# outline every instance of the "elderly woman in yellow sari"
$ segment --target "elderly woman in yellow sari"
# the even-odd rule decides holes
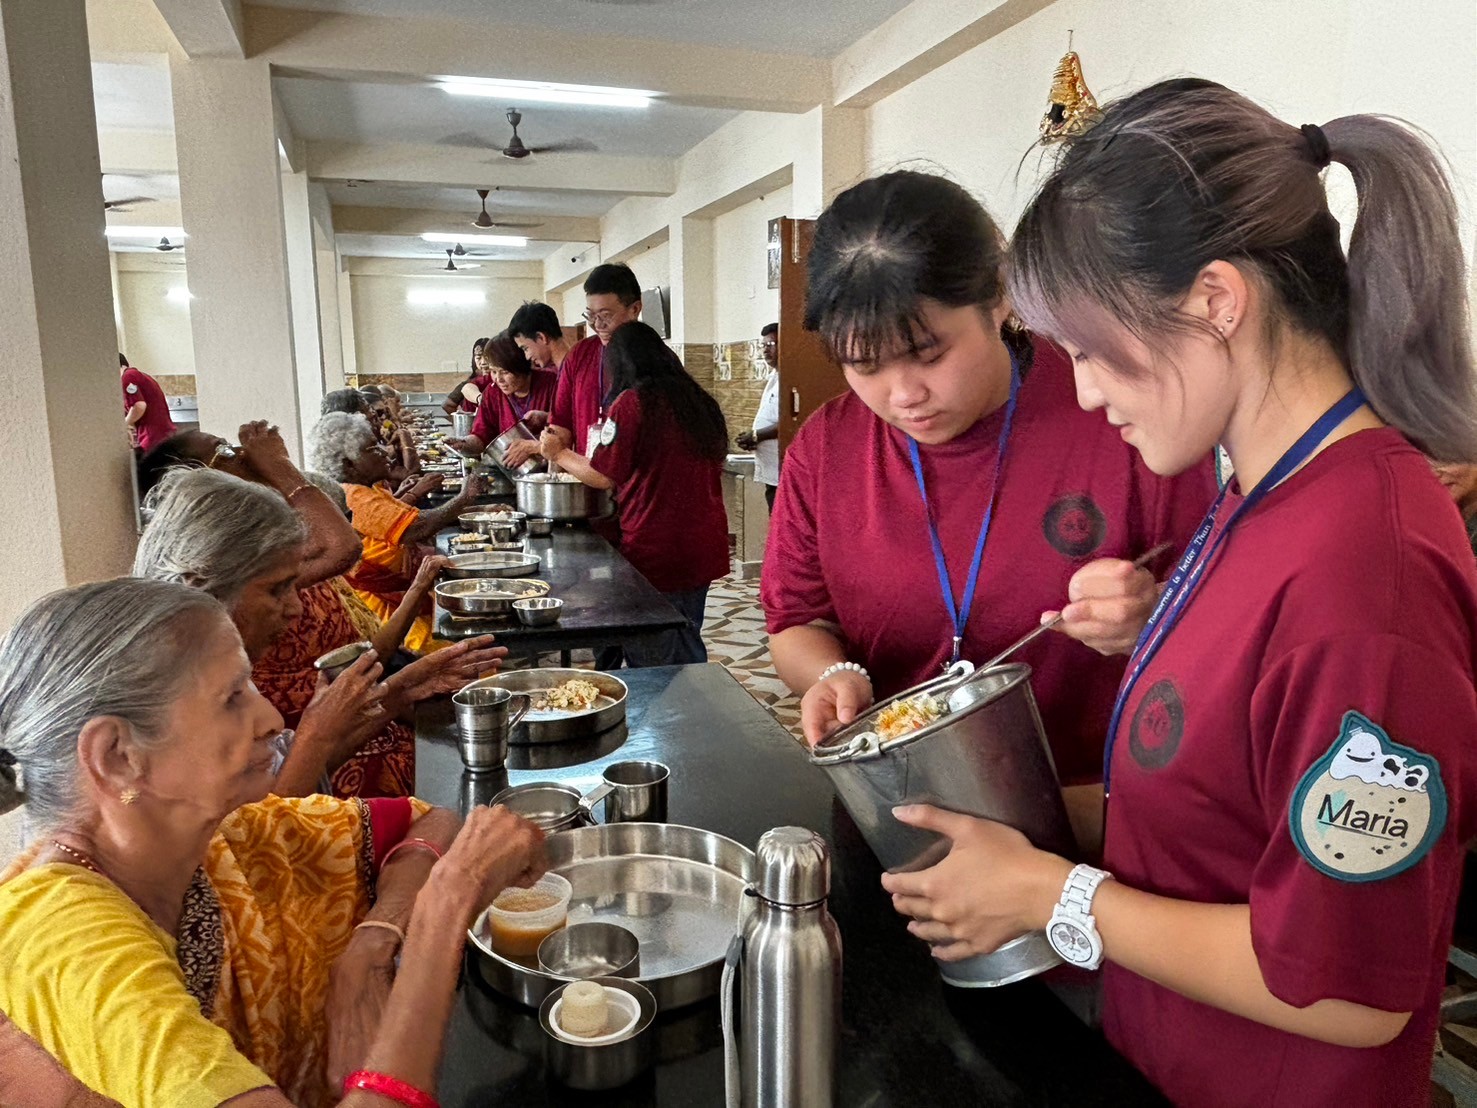
[[[352,524],[363,540],[362,561],[345,577],[366,606],[383,621],[389,619],[412,583],[417,563],[426,553],[418,544],[433,541],[436,533],[456,520],[486,488],[481,478],[469,478],[460,493],[440,509],[418,510],[413,501],[440,483],[438,476],[427,478],[401,499],[389,489],[390,460],[376,441],[370,424],[361,416],[345,413],[324,414],[312,430],[308,448],[314,469],[342,482]],[[429,609],[415,620],[405,638],[406,647],[421,652],[447,645],[433,639]]]
[[[122,579],[51,594],[24,613],[0,645],[0,733],[12,774],[0,775],[0,810],[22,793],[37,841],[0,875],[0,1010],[89,1089],[138,1108],[263,1108],[341,1104],[358,1108],[393,1102],[368,1091],[401,1082],[425,1093],[433,1089],[468,924],[501,887],[530,883],[541,871],[541,832],[502,809],[476,808],[460,831],[455,815],[407,798],[373,801],[270,797],[282,719],[251,685],[251,664],[226,610],[208,594],[178,584]]]

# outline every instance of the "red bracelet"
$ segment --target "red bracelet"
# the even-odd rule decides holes
[[[350,1074],[343,1082],[343,1092],[347,1094],[356,1090],[370,1092],[409,1108],[440,1108],[436,1098],[393,1076],[373,1071],[361,1070]]]
[[[400,850],[418,847],[430,851],[439,861],[443,854],[442,849],[433,842],[420,838],[404,839],[389,849],[380,864],[382,870]]]

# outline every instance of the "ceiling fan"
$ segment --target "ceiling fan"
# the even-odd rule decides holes
[[[509,108],[506,113],[506,117],[513,130],[512,136],[508,144],[500,150],[504,157],[516,160],[524,159],[533,154],[564,152],[593,152],[597,147],[587,139],[575,139],[533,147],[527,146],[519,135],[518,130],[523,118],[522,113],[515,108]]]
[[[135,196],[112,201],[105,200],[104,205],[105,212],[127,213],[133,210],[131,206],[140,203],[153,202],[155,198],[146,196]]]
[[[167,237],[162,237],[154,249],[161,252],[168,252],[185,248],[183,243],[171,243]]]
[[[476,191],[481,201],[481,210],[477,217],[472,222],[472,226],[483,229],[500,228],[535,228],[543,225],[537,222],[514,222],[494,221],[490,216],[487,210],[487,199],[491,190],[487,189],[477,189]]]

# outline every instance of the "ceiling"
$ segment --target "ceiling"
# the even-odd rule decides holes
[[[765,51],[831,57],[907,5],[907,0],[846,0],[839,2],[780,0],[256,0],[260,6],[358,15],[453,19],[499,25],[530,26],[581,33],[616,34],[683,43],[701,43]]]
[[[426,271],[431,274],[446,263],[445,247],[438,247],[411,236],[363,234],[339,234],[337,238],[341,254],[348,257],[424,258]],[[496,247],[466,246],[467,256],[456,259],[459,267],[463,262],[520,261],[540,261],[565,244],[545,241],[531,240],[523,247]]]
[[[398,208],[465,213],[469,218],[478,214],[480,201],[473,190],[376,182],[362,182],[352,185],[342,182],[328,182],[327,190],[331,203],[336,206]],[[620,195],[607,192],[595,192],[510,189],[497,188],[488,196],[487,207],[494,220],[514,212],[525,218],[540,214],[553,214],[595,218],[603,215],[621,199]]]
[[[109,62],[93,62],[91,66],[98,128],[120,130],[170,131],[174,129],[170,73],[161,58],[161,64],[125,64]]]
[[[297,136],[307,140],[434,144],[476,148],[488,144],[505,145],[512,132],[504,114],[509,107],[518,107],[524,116],[519,133],[529,146],[578,139],[593,141],[600,154],[678,157],[738,113],[723,110],[675,106],[655,100],[649,108],[636,110],[538,104],[520,105],[514,100],[450,95],[431,85],[377,83],[277,77],[273,85]]]

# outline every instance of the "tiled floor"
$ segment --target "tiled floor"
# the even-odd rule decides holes
[[[726,578],[714,583],[709,592],[703,636],[708,647],[711,661],[726,666],[757,701],[772,713],[794,736],[799,734],[799,702],[775,674],[768,650],[763,613],[758,600],[758,582]]]

